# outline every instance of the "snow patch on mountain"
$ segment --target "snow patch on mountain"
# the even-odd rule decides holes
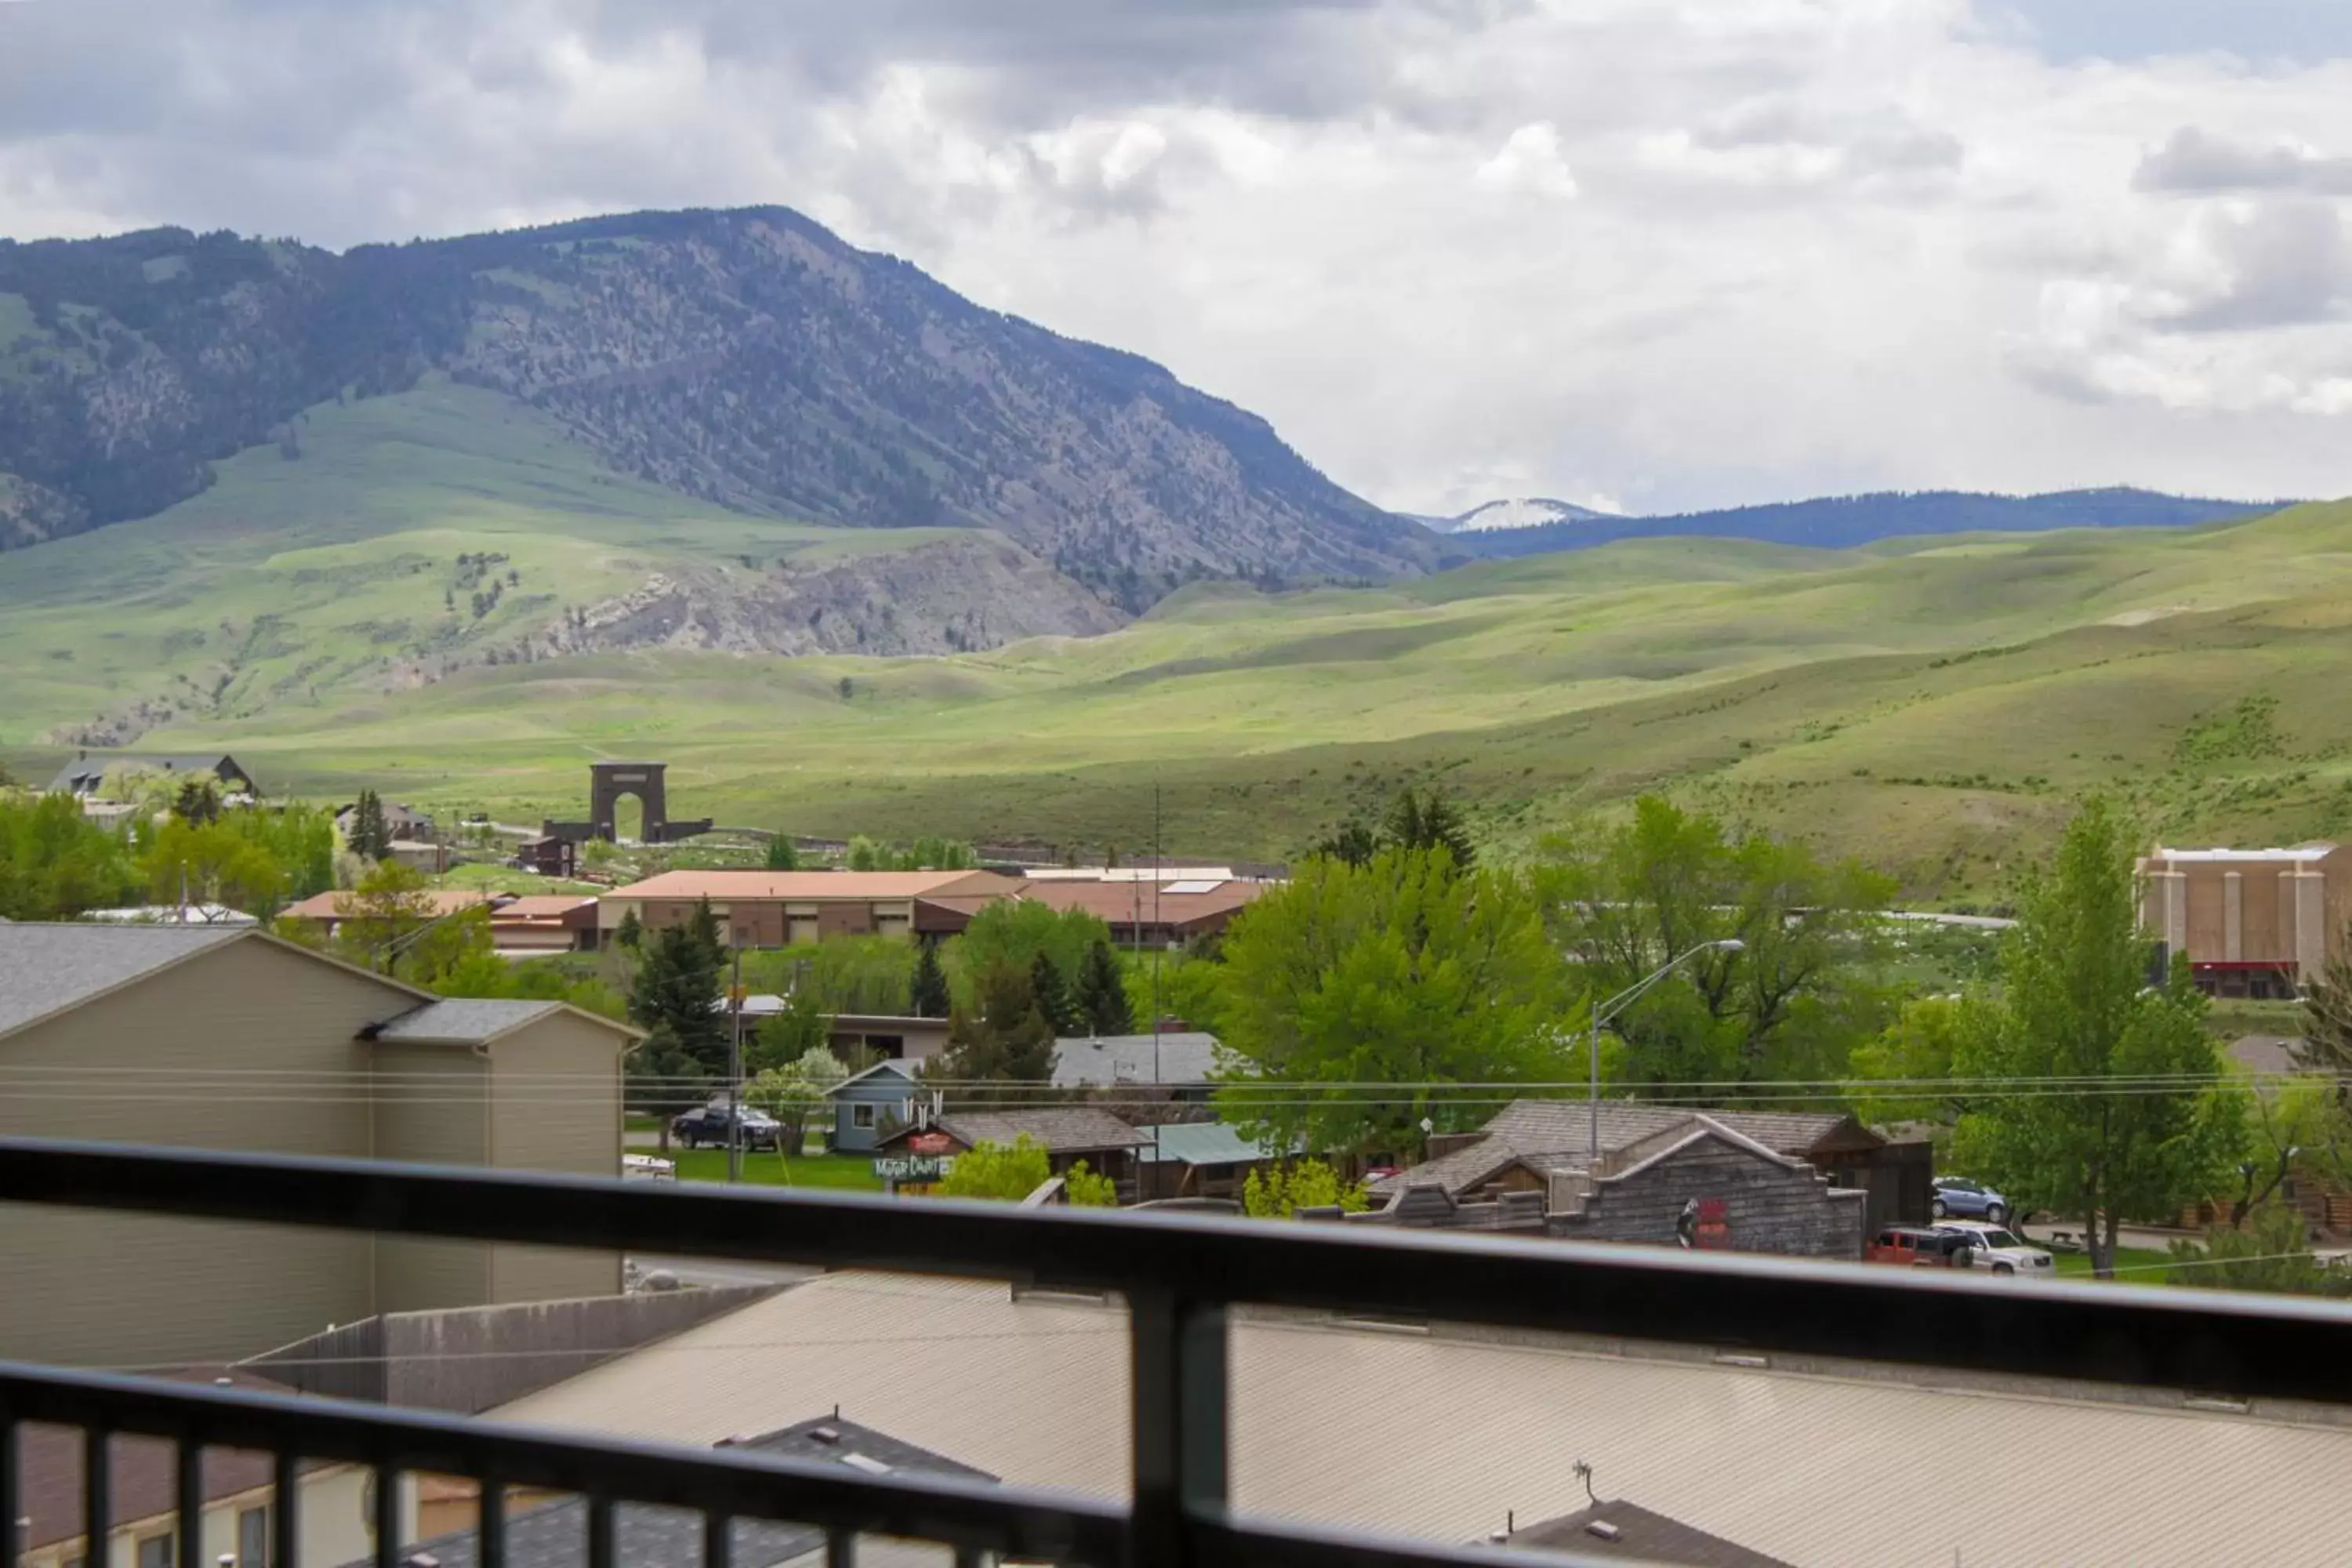
[[[1566,522],[1617,520],[1617,514],[1549,498],[1520,498],[1494,500],[1438,524],[1441,531],[1452,533],[1523,529]]]

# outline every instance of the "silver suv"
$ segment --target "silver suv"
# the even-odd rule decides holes
[[[1987,1269],[1998,1276],[2053,1277],[2054,1258],[2049,1251],[2032,1246],[2003,1226],[1981,1221],[1949,1220],[1939,1222],[1935,1228],[1942,1232],[1964,1235],[1971,1238],[1963,1266],[1979,1269]]]

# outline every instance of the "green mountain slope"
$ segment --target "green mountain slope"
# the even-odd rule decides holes
[[[655,647],[468,668],[397,690],[366,672],[160,728],[157,742],[226,744],[282,788],[373,781],[424,799],[552,813],[575,807],[584,760],[625,752],[668,757],[678,808],[811,831],[933,831],[1134,847],[1149,839],[1154,785],[1162,790],[1173,846],[1280,854],[1407,776],[1441,775],[1472,800],[1484,832],[1507,847],[1654,787],[1900,868],[1916,892],[1987,897],[2007,856],[2032,849],[2085,790],[2120,789],[2161,832],[2272,842],[2352,830],[2352,504],[2187,532],[2103,531],[1885,542],[1849,552],[1712,541],[1659,540],[1480,566],[1379,588],[1278,593],[1201,584],[1109,637],[1039,638],[953,658],[765,659]]]
[[[844,647],[898,653],[987,646],[1048,627],[1108,630],[1122,617],[997,534],[974,529],[854,530],[742,515],[612,473],[546,416],[493,393],[431,379],[408,394],[319,406],[293,421],[288,444],[252,448],[219,464],[217,483],[162,514],[0,554],[0,670],[6,670],[11,699],[0,710],[0,742],[125,743],[163,724],[240,722],[333,695],[374,698],[456,675],[600,649],[655,646],[794,653]]]

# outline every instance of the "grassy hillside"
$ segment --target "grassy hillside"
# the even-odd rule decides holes
[[[1443,776],[1475,802],[1483,832],[1507,848],[1651,787],[1853,851],[1901,872],[1914,892],[1967,902],[1995,897],[2013,856],[2036,849],[2084,790],[2118,788],[2161,830],[2197,838],[2281,841],[2352,828],[2352,503],[2184,533],[2095,532],[1886,542],[1845,552],[1695,539],[1633,542],[1594,552],[1486,564],[1381,589],[1283,594],[1199,586],[1108,637],[1030,640],[985,654],[926,659],[772,658],[650,651],[478,668],[391,694],[350,680],[162,732],[173,746],[220,742],[282,788],[379,782],[389,793],[520,814],[576,811],[591,757],[637,753],[670,759],[674,809],[808,832],[936,831],[1135,847],[1148,842],[1157,786],[1174,847],[1281,854],[1406,777]],[[566,537],[525,571],[587,574],[618,548]],[[677,518],[681,541],[719,538],[740,520]],[[313,614],[350,616],[330,597]]]
[[[566,613],[636,589],[653,571],[687,563],[733,572],[787,560],[798,567],[915,548],[950,531],[851,531],[746,517],[611,473],[524,405],[493,394],[435,381],[410,394],[318,407],[296,426],[299,457],[270,445],[226,459],[211,489],[156,517],[0,555],[0,670],[6,671],[11,700],[0,709],[0,744],[23,744],[129,710],[236,725],[259,713],[308,712],[318,693],[405,684],[413,669],[489,655]],[[497,586],[497,606],[477,616],[472,595]],[[459,563],[459,556],[504,556],[484,567]]]

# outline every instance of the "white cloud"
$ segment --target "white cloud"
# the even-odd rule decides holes
[[[981,14],[961,0],[819,5],[816,0],[80,0],[0,10],[0,227],[21,237],[173,221],[350,243],[641,206],[788,202],[865,244],[898,251],[987,304],[1159,358],[1195,383],[1258,410],[1338,480],[1399,509],[1452,513],[1498,494],[1599,496],[1650,510],[1880,486],[2051,487],[2127,480],[2216,494],[2352,492],[2352,345],[2341,169],[2352,156],[2352,60],[2166,53],[2140,38],[2093,58],[2077,26],[2051,58],[1998,0],[1009,0]]]
[[[1577,184],[1562,153],[1560,136],[1556,127],[1546,121],[1518,126],[1495,155],[1479,165],[1474,173],[1474,182],[1482,189],[1496,193],[1527,195],[1560,199],[1571,198],[1577,195]]]

